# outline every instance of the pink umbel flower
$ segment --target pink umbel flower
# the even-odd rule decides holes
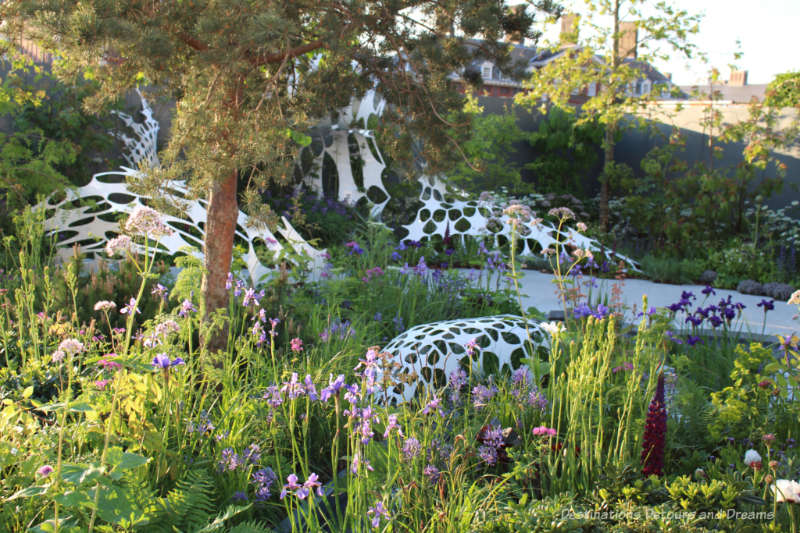
[[[146,206],[138,205],[133,211],[125,224],[125,230],[133,234],[141,234],[156,238],[173,234],[173,230],[163,222],[161,215],[156,211]]]

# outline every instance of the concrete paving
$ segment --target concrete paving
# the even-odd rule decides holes
[[[762,296],[745,295],[733,290],[714,289],[716,294],[707,297],[701,292],[705,287],[701,285],[680,285],[664,284],[638,279],[628,279],[621,283],[621,299],[627,307],[625,320],[633,322],[634,308],[636,313],[642,311],[642,296],[647,294],[648,306],[663,308],[680,300],[682,291],[690,291],[697,297],[692,302],[692,309],[718,303],[722,299],[726,299],[730,295],[733,303],[740,302],[745,305],[740,317],[732,323],[732,329],[736,329],[752,334],[761,334],[764,321],[764,310],[756,305],[764,299],[773,300]],[[532,306],[545,313],[563,309],[554,282],[554,275],[527,270],[522,272],[520,287],[523,296],[522,303],[525,308]],[[776,299],[773,310],[767,312],[764,333],[768,335],[789,335],[800,332],[800,320],[792,319],[798,312],[798,307]],[[597,288],[591,288],[591,302],[599,302],[602,294],[611,298],[611,289],[616,280],[597,280]],[[677,328],[688,328],[690,324],[682,323],[686,316],[682,313],[678,318],[681,323],[676,323]],[[583,285],[583,292],[588,293],[590,289]],[[701,328],[709,327],[706,322]],[[589,280],[584,277],[584,282]]]

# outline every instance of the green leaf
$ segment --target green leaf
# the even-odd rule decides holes
[[[74,484],[79,485],[97,480],[104,472],[104,469],[97,464],[64,464],[62,467],[61,477],[66,481]]]
[[[32,486],[21,490],[9,497],[6,501],[9,501],[20,498],[25,498],[35,496],[39,496],[43,494],[47,491],[48,487],[44,486]]]
[[[209,524],[205,527],[197,531],[197,533],[210,533],[219,530],[227,520],[245,511],[253,505],[249,504],[245,506],[241,506],[229,505],[225,510],[223,514],[219,515]]]
[[[150,459],[144,456],[135,453],[125,452],[124,453],[120,447],[110,447],[107,453],[107,463],[112,467],[118,470],[127,470],[139,467],[148,463]]]
[[[26,399],[31,397],[34,391],[34,387],[32,385],[25,388],[22,393],[22,398]]]
[[[69,403],[69,412],[85,412],[83,413],[94,411],[92,406],[86,402],[79,402],[75,403]]]

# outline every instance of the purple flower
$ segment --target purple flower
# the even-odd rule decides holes
[[[354,453],[353,458],[351,464],[351,471],[354,475],[358,475],[358,472],[362,462],[367,471],[373,471],[374,469],[371,465],[369,461],[361,458],[358,451]]]
[[[135,298],[131,298],[126,306],[119,310],[121,314],[134,314],[141,313],[137,306],[137,302]]]
[[[281,392],[278,386],[273,384],[267,387],[267,389],[262,397],[272,408],[276,408],[283,403],[283,399],[281,396]]]
[[[396,429],[399,436],[402,437],[403,435],[401,426],[398,423],[398,417],[395,413],[390,415],[388,415],[387,424],[383,437],[384,439],[388,439],[390,434],[393,429]]]
[[[152,289],[151,294],[159,297],[163,300],[166,301],[167,297],[167,288],[158,282],[155,287]]]
[[[491,388],[483,385],[477,385],[472,389],[473,404],[475,408],[479,409],[486,406],[490,400],[494,397],[498,390],[496,386],[492,385]]]
[[[246,502],[248,499],[247,494],[243,491],[235,491],[232,497],[232,500],[236,502]]]
[[[302,339],[298,338],[293,338],[291,341],[290,345],[291,351],[295,353],[299,353],[303,351],[303,343]]]
[[[158,353],[153,359],[151,363],[155,368],[159,368],[163,370],[166,370],[173,366],[186,364],[182,358],[178,357],[171,361],[169,357],[166,353]]]
[[[475,350],[479,349],[479,344],[478,346],[477,338],[474,338],[468,342],[465,346],[467,355],[471,357],[475,354]]]
[[[756,305],[759,307],[763,307],[763,309],[765,313],[770,310],[774,310],[774,300],[769,300],[763,299]]]
[[[304,383],[305,391],[311,401],[315,401],[318,400],[318,395],[314,384],[311,376],[307,374],[304,379]]]
[[[318,481],[318,475],[315,473],[311,473],[303,485],[303,489],[305,489],[307,493],[315,491],[318,496],[325,496],[321,485]]]
[[[280,494],[280,499],[283,500],[287,494],[293,493],[298,490],[302,488],[302,485],[298,484],[298,477],[293,473],[287,476],[287,482],[284,486]]]
[[[722,321],[719,317],[715,315],[710,315],[709,320],[713,327],[715,328],[721,325]]]
[[[391,260],[394,261],[400,261],[402,257],[401,258],[401,254],[396,251],[393,251],[390,257]]]
[[[323,402],[327,402],[330,398],[336,394],[343,388],[345,384],[344,375],[340,374],[335,380],[331,381],[329,380],[329,385],[323,389],[320,394],[320,400]]]
[[[263,501],[267,500],[271,495],[270,489],[273,483],[277,480],[277,476],[271,468],[267,467],[257,471],[252,474],[252,484],[256,486],[255,492],[256,496],[256,500]]]
[[[702,339],[698,336],[693,335],[689,335],[687,338],[687,345],[692,346],[696,345],[698,342],[702,344],[703,343]]]
[[[182,303],[178,315],[181,317],[187,317],[190,313],[198,311],[197,309],[189,299],[185,299]]]
[[[434,466],[429,464],[424,468],[423,473],[429,480],[431,483],[435,483],[439,480],[440,474],[439,469]]]
[[[284,382],[284,383],[280,390],[283,393],[285,393],[287,398],[291,400],[299,397],[305,394],[306,391],[304,386],[298,382],[298,375],[296,372],[292,374],[289,382]]]
[[[672,331],[668,330],[664,332],[668,338],[677,344],[683,344],[683,340],[675,336],[674,335]]]
[[[387,521],[391,518],[388,512],[381,501],[377,501],[375,506],[371,507],[367,510],[368,515],[373,515],[371,522],[372,528],[378,528],[380,524],[381,517],[384,517]]]
[[[43,465],[36,471],[37,475],[43,478],[49,476],[54,470],[52,466],[48,465]]]
[[[575,319],[579,320],[588,316],[592,314],[592,311],[588,304],[582,303],[573,310],[573,314]]]
[[[433,399],[425,406],[421,412],[421,414],[426,415],[434,411],[438,411],[439,415],[443,417],[446,415],[440,406],[440,399],[438,396],[434,395]]]
[[[232,288],[233,284],[233,275],[230,271],[227,275],[226,282],[225,286],[226,290],[230,290]]]
[[[345,246],[349,248],[350,248],[349,256],[355,254],[360,255],[364,253],[364,251],[355,241],[351,241],[345,244]]]
[[[634,369],[633,364],[630,362],[624,362],[623,365],[615,367],[612,369],[612,373],[617,373],[621,371],[629,371]]]
[[[708,296],[715,295],[716,293],[714,289],[709,285],[708,285],[701,291],[704,295]]]
[[[236,471],[240,466],[244,466],[245,461],[230,447],[228,447],[222,450],[220,459],[218,462],[218,468],[220,472],[227,471]]]
[[[402,450],[401,450],[407,462],[409,462],[413,459],[418,456],[421,450],[421,446],[419,440],[413,437],[408,437],[410,438],[405,439],[404,444]]]
[[[703,316],[697,317],[693,315],[688,315],[685,321],[685,322],[689,322],[694,326],[696,327],[702,324],[703,320],[705,320],[701,317]]]

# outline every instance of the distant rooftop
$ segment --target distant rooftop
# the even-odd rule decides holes
[[[719,100],[728,101],[732,103],[748,103],[755,99],[760,102],[764,100],[767,84],[748,84],[747,79],[748,75],[748,71],[732,71],[729,80],[710,84],[702,84],[680,86],[681,90],[688,95],[690,100]]]

